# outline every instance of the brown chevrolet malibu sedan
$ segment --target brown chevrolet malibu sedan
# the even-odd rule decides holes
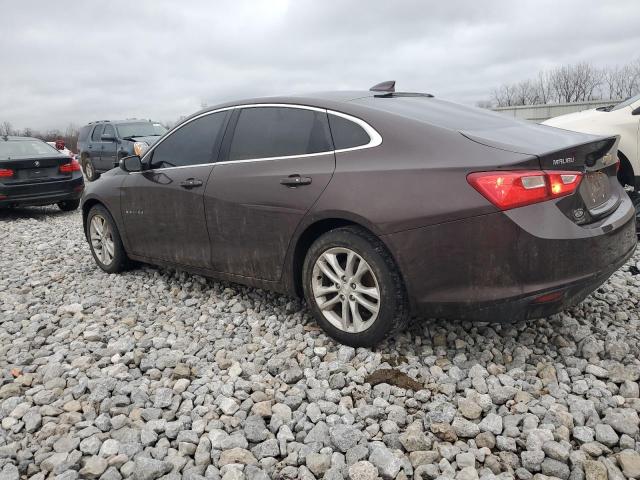
[[[617,137],[598,137],[514,120],[491,112],[435,99],[431,95],[395,92],[390,84],[373,91],[339,92],[249,100],[220,105],[194,114],[164,135],[141,157],[130,157],[87,187],[82,200],[84,227],[96,263],[108,273],[123,271],[131,260],[179,268],[212,277],[304,296],[319,325],[338,341],[355,346],[373,346],[412,315],[488,321],[507,321],[546,316],[582,301],[630,257],[636,245],[634,208],[616,179]]]

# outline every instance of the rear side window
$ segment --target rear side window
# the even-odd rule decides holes
[[[352,148],[366,145],[371,141],[370,137],[364,129],[359,125],[352,121],[336,115],[330,114],[329,119],[334,144],[336,150]]]
[[[100,124],[95,127],[92,134],[92,141],[99,141],[101,140],[101,136],[104,128],[104,125]]]
[[[307,109],[281,107],[252,107],[241,109],[230,146],[229,160],[240,160],[301,155],[333,151],[326,113]]]
[[[192,121],[172,133],[152,151],[151,168],[157,169],[162,168],[206,164],[214,162],[214,148],[221,139],[222,131],[228,112],[224,111],[207,115]]]

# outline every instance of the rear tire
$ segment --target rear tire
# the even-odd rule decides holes
[[[408,323],[409,311],[407,296],[401,276],[393,259],[383,243],[371,233],[359,227],[344,227],[327,232],[316,240],[308,250],[303,266],[302,277],[305,299],[318,323],[326,333],[341,343],[355,347],[371,347],[377,345],[391,332],[404,329]]]
[[[86,177],[89,181],[94,181],[98,179],[99,175],[96,170],[90,157],[86,157],[82,163],[84,173]]]
[[[87,217],[86,228],[86,234],[93,257],[98,266],[104,271],[108,273],[117,273],[126,270],[130,265],[130,261],[123,246],[116,224],[113,218],[105,207],[101,205],[95,205],[90,210]]]
[[[60,210],[67,212],[76,210],[79,206],[80,204],[80,200],[63,200],[65,201],[58,202],[57,205]]]

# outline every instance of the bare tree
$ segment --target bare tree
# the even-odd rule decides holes
[[[8,121],[3,121],[0,125],[0,135],[14,135],[15,133],[11,123]]]
[[[551,70],[540,71],[535,78],[512,84],[504,84],[492,92],[490,102],[499,107],[556,103],[566,103],[604,99],[621,100],[640,93],[640,57],[628,65],[604,68],[597,68],[587,62],[561,66]]]

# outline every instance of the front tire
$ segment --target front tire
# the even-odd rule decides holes
[[[94,181],[98,179],[99,175],[96,170],[94,165],[90,157],[86,157],[83,163],[84,174],[89,181]]]
[[[57,205],[60,210],[67,212],[76,210],[79,206],[80,204],[80,200],[63,200],[65,201],[58,202]]]
[[[115,222],[106,208],[101,205],[95,205],[88,213],[86,225],[87,231],[86,233],[94,260],[101,269],[108,273],[117,273],[127,269],[130,263],[125,251]]]
[[[366,230],[356,227],[344,227],[327,232],[314,242],[307,253],[303,267],[302,278],[305,298],[318,323],[326,333],[341,343],[356,347],[372,347],[381,342],[391,331],[404,329],[408,321],[408,300],[402,279],[393,259],[382,242]]]

